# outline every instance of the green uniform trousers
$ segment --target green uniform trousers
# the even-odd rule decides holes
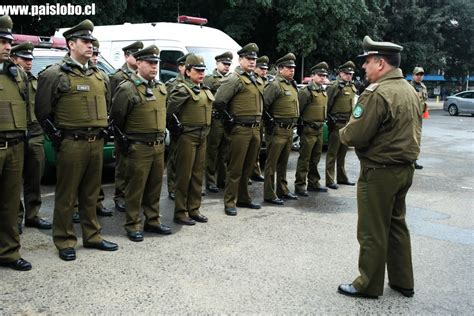
[[[340,139],[339,130],[347,124],[336,123],[334,128],[329,132],[328,148],[326,156],[326,185],[335,184],[335,166],[337,162],[337,182],[347,182],[348,178],[345,169],[345,159],[347,151],[347,146],[341,143]]]
[[[168,152],[167,163],[166,167],[167,171],[167,180],[168,192],[170,193],[174,193],[175,191],[175,186],[176,164],[176,155],[177,141],[173,140],[173,138],[170,138],[170,142]]]
[[[76,246],[77,241],[72,220],[72,216],[74,212],[74,205],[77,199],[79,206],[79,210],[83,240],[83,244],[98,243],[102,241],[100,234],[101,227],[97,219],[96,212],[96,206],[100,192],[103,161],[103,148],[104,142],[101,138],[93,142],[89,142],[86,140],[76,140],[64,139],[61,144],[60,150],[57,154],[57,177],[53,224],[53,241],[58,249],[70,248]]]
[[[360,292],[371,295],[378,296],[383,294],[385,267],[386,263],[390,283],[403,288],[414,288],[413,271],[411,253],[410,235],[405,220],[406,208],[405,199],[412,182],[415,167],[411,165],[403,165],[386,168],[369,168],[362,166],[357,186],[358,217],[357,236],[360,245],[359,266],[360,276],[353,281],[354,287]]]
[[[226,175],[226,165],[228,157],[227,153],[228,151],[228,141],[227,141],[223,124],[220,119],[212,119],[211,129],[207,139],[206,158],[206,186],[213,185],[217,185],[221,186],[224,184]]]
[[[289,194],[288,184],[286,176],[287,167],[292,145],[293,129],[288,129],[275,126],[272,135],[266,135],[267,145],[267,154],[264,172],[264,199],[272,199]],[[275,188],[275,172],[276,174],[276,191]]]
[[[315,189],[322,187],[319,182],[321,177],[318,171],[318,165],[321,157],[323,145],[323,127],[316,129],[306,125],[303,129],[300,140],[299,159],[298,157],[295,179],[295,191],[306,191],[306,179],[308,182],[308,188]]]
[[[229,137],[230,141],[229,150],[229,159],[224,196],[224,201],[225,207],[235,207],[236,202],[243,203],[248,203],[253,202],[248,191],[248,180],[259,152],[260,144],[260,127],[245,127],[236,125],[233,129]]]
[[[117,141],[115,141],[115,184],[114,201],[123,201],[125,193],[126,181],[127,159],[127,157],[122,154]]]
[[[257,156],[251,175],[253,177],[257,177],[262,176],[262,174],[259,161],[259,155],[258,153]],[[262,141],[263,137],[263,129],[264,131],[263,123],[260,128],[260,138]],[[259,152],[260,154],[260,146],[259,148]],[[261,146],[261,141],[260,144]]]
[[[18,218],[18,202],[21,197],[22,176],[24,159],[24,142],[14,145],[9,145],[8,148],[0,149],[0,263],[10,262],[20,258],[20,238],[17,224]]]
[[[183,133],[177,141],[176,156],[176,170],[180,171],[176,173],[175,184],[175,190],[176,194],[175,201],[175,217],[182,216],[183,213],[187,212],[191,215],[198,215],[201,204],[201,193],[205,159],[207,133],[195,131]]]
[[[39,218],[38,214],[42,203],[41,196],[41,178],[43,174],[45,164],[44,141],[44,135],[38,135],[30,138],[25,148],[26,148],[24,162],[23,179],[23,190],[24,202],[20,202],[19,209],[18,224],[22,224],[24,217],[26,221],[37,221]]]
[[[126,176],[127,185],[125,190],[126,212],[126,222],[124,226],[127,232],[142,231],[140,215],[140,209],[143,208],[145,219],[145,224],[152,226],[160,226],[160,211],[159,206],[164,167],[164,144],[153,146],[138,144],[130,144],[129,151],[127,157],[128,162]]]

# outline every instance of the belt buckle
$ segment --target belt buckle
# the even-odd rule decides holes
[[[90,143],[95,142],[97,137],[97,135],[93,135],[95,136],[88,136],[90,137],[86,140]]]
[[[5,142],[0,142],[0,150],[4,150],[8,149],[8,141],[3,141]]]

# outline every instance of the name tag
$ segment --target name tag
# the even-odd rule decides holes
[[[347,92],[344,92],[345,95],[349,95],[351,93]]]
[[[90,91],[90,86],[88,85],[77,85],[77,91]]]
[[[146,101],[152,101],[156,100],[156,98],[153,94],[152,96],[146,97]]]
[[[287,96],[291,96],[291,92],[289,91],[285,91],[285,95]]]

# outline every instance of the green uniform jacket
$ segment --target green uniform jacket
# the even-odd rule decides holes
[[[352,109],[353,100],[355,96],[355,93],[357,90],[355,86],[352,82],[346,82],[338,77],[332,84],[327,87],[328,102],[327,103],[327,113],[332,114],[342,114],[342,118],[347,119],[344,114],[350,114]],[[344,97],[350,99],[349,103],[351,104],[351,108],[347,111],[342,112],[335,108],[337,102],[336,100],[339,96],[339,98]]]
[[[184,77],[181,73],[178,73],[175,78],[173,78],[169,80],[165,83],[168,94],[169,95],[174,88],[180,83],[184,82],[185,78]]]
[[[124,63],[120,69],[116,71],[113,75],[110,76],[110,84],[112,97],[115,93],[115,91],[119,85],[123,80],[130,80],[131,76],[136,72],[134,71],[128,67],[127,63]]]
[[[39,74],[38,83],[38,87],[35,99],[35,113],[39,122],[43,125],[44,120],[54,117],[53,116],[56,104],[61,97],[62,93],[70,90],[70,82],[67,73],[69,71],[78,72],[82,71],[78,65],[73,61],[68,53],[61,61],[48,67]],[[103,80],[106,88],[105,100],[107,107],[107,111],[109,113],[111,97],[110,82],[108,77],[103,75],[103,74],[90,60],[88,63],[88,69],[83,73],[86,75],[95,75]]]
[[[31,72],[27,72],[28,81],[29,85],[29,100],[28,119],[28,130],[31,136],[38,136],[43,134],[43,131],[36,117],[35,112],[35,98],[37,87],[37,78]]]
[[[426,111],[427,105],[426,100],[427,102],[428,97],[428,93],[427,88],[424,83],[420,82],[421,83],[416,83],[413,79],[410,83],[415,89],[421,101],[422,109],[423,112]]]
[[[298,97],[300,114],[303,120],[307,122],[323,122],[326,116],[326,112],[327,94],[322,86],[318,85],[312,82],[302,89],[298,91]],[[315,104],[313,104],[313,97],[314,99],[313,91],[316,93],[318,98],[322,98],[321,103],[323,106],[319,109],[315,111],[309,111],[305,113],[306,109],[311,106],[318,106]]]
[[[215,95],[217,91],[221,84],[221,79],[228,76],[229,75],[225,76],[223,75],[215,69],[214,70],[212,74],[213,75],[207,75],[204,80],[204,85],[208,86],[212,93]]]
[[[296,83],[294,80],[289,81],[278,74],[274,80],[268,82],[264,90],[264,109],[276,118],[298,118],[299,116],[298,91]]]
[[[363,165],[367,167],[381,167],[389,165],[409,164],[414,162],[418,157],[420,151],[421,125],[422,112],[419,106],[420,101],[414,90],[404,78],[400,69],[393,69],[380,78],[369,86],[360,97],[347,126],[340,130],[341,141],[346,145],[355,147],[356,153]]]

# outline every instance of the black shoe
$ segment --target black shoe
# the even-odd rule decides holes
[[[146,232],[150,232],[159,234],[166,235],[172,234],[171,228],[165,225],[161,224],[160,224],[157,226],[149,225],[145,224],[144,227],[144,231]]]
[[[47,230],[52,228],[52,223],[49,221],[42,218],[37,218],[36,220],[28,221],[25,220],[25,226],[28,227],[33,227],[37,228],[41,230]]]
[[[201,196],[206,196],[206,192],[204,191],[202,191],[201,194]]]
[[[113,215],[113,211],[112,210],[107,208],[103,206],[97,206],[96,209],[96,214],[99,216],[105,217],[109,217]]]
[[[27,261],[22,258],[19,258],[19,259],[12,261],[4,263],[0,263],[0,266],[10,268],[19,271],[27,271],[32,269],[32,265]]]
[[[308,187],[308,191],[317,192],[328,192],[328,188],[326,187],[322,187],[312,188]]]
[[[389,287],[394,290],[397,291],[403,295],[403,296],[408,297],[413,297],[415,293],[413,288],[409,289],[400,287],[389,283]]]
[[[248,183],[246,184],[251,185],[253,184],[251,183],[253,183],[251,179],[248,179]]]
[[[196,221],[186,216],[183,216],[179,217],[175,217],[173,221],[178,224],[191,226],[196,224]]]
[[[238,207],[253,209],[261,209],[261,205],[253,202],[247,203],[243,203],[237,202],[236,205]]]
[[[127,232],[127,236],[129,239],[130,240],[134,242],[140,242],[144,240],[144,237],[142,232],[140,231],[135,231],[133,232]]]
[[[295,193],[300,196],[307,197],[309,196],[308,191],[304,190],[305,191],[295,190]]]
[[[296,200],[299,198],[296,195],[290,192],[289,193],[278,197],[280,197],[280,199],[292,200]]]
[[[73,224],[74,223],[80,223],[80,216],[78,212],[75,212],[72,217]]]
[[[422,168],[423,170],[423,166],[418,164],[419,163],[415,162],[415,169],[421,170]]]
[[[20,236],[23,232],[23,229],[22,224],[17,224],[18,232]]]
[[[115,200],[115,208],[117,211],[124,212],[126,211],[125,202],[123,199],[119,199]]]
[[[379,297],[362,293],[358,291],[354,288],[352,284],[341,284],[340,286],[339,284],[338,291],[339,293],[348,296],[355,297],[359,297],[375,299]]]
[[[214,193],[218,193],[219,191],[218,187],[216,185],[212,184],[208,185],[206,188],[209,192]]]
[[[338,185],[333,183],[334,184],[328,184],[327,187],[328,188],[335,190],[339,189],[338,188]]]
[[[114,251],[118,250],[118,245],[115,243],[104,240],[102,240],[102,241],[98,243],[84,244],[85,249],[86,248],[91,248],[106,251]]]
[[[251,180],[257,182],[264,182],[264,177],[261,175],[256,175],[258,176],[254,176],[250,177]]]
[[[189,217],[197,222],[203,223],[207,223],[208,222],[208,218],[205,216],[201,214],[196,214],[198,215],[190,215]]]
[[[225,207],[225,214],[229,216],[236,216],[237,214],[237,209],[234,207]]]
[[[346,181],[342,181],[338,182],[340,181],[336,182],[341,185],[345,185],[354,186],[355,184],[354,182]]]
[[[62,260],[67,261],[72,261],[76,259],[76,253],[74,249],[75,248],[65,248],[59,250],[59,256]]]
[[[279,205],[284,205],[284,201],[279,198],[275,198],[271,199],[264,199],[264,201],[272,204]]]
[[[175,200],[175,192],[169,192],[168,197],[170,198],[168,199]]]

